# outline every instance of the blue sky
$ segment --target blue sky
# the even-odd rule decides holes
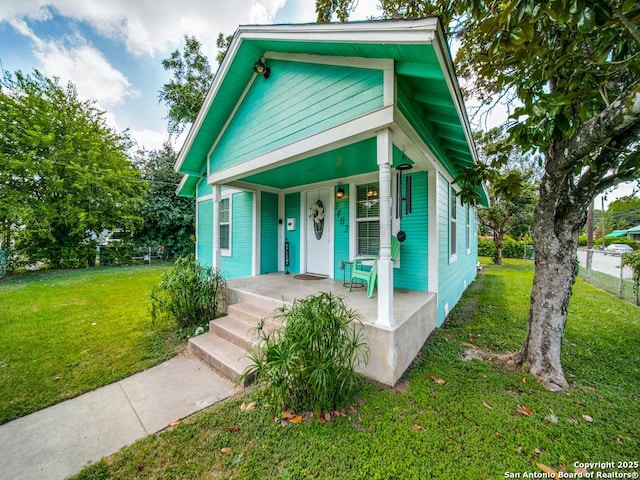
[[[240,24],[293,23],[312,22],[315,18],[315,0],[183,0],[178,2],[162,0],[3,0],[0,4],[0,59],[4,71],[32,72],[35,67],[50,77],[59,77],[62,83],[73,82],[82,98],[96,101],[105,112],[109,123],[119,130],[128,129],[139,145],[148,149],[159,148],[167,137],[164,105],[158,104],[157,97],[160,88],[171,76],[163,70],[160,62],[174,50],[183,48],[183,34],[195,35],[203,44],[204,50],[214,66],[217,49],[215,41],[219,33],[232,34]],[[361,19],[377,14],[376,0],[360,0],[353,18]]]

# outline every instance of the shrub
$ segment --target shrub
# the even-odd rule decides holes
[[[636,305],[640,305],[640,250],[636,250],[636,251],[623,254],[621,263],[620,267],[629,266],[632,270],[633,290],[636,296]]]
[[[525,242],[516,240],[511,237],[507,235],[504,239],[503,244],[503,258],[523,258],[524,254],[524,250]]]
[[[252,363],[243,374],[243,378],[253,375],[266,383],[265,393],[273,407],[293,410],[308,409],[318,412],[338,408],[349,403],[362,385],[363,377],[355,370],[358,365],[367,362],[369,350],[363,338],[361,327],[361,316],[352,309],[347,308],[342,297],[323,292],[317,295],[294,301],[291,307],[283,306],[277,318],[283,321],[283,327],[267,332],[261,323],[258,327],[259,347],[249,354]]]
[[[481,256],[493,258],[496,254],[496,250],[495,243],[492,238],[478,238],[478,255]]]
[[[152,317],[154,321],[160,316],[165,316],[175,321],[178,327],[182,329],[204,324],[216,318],[216,314],[222,310],[226,292],[226,284],[220,272],[209,267],[202,266],[195,259],[193,254],[176,259],[174,266],[163,274],[160,282],[150,293]]]

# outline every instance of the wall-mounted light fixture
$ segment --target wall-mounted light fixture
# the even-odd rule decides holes
[[[345,197],[345,192],[342,186],[342,182],[338,182],[338,188],[336,192],[336,198],[340,199]]]
[[[402,219],[403,213],[402,203],[405,202],[405,214],[409,215],[412,211],[412,177],[408,176],[404,178],[405,182],[404,191],[404,197],[403,194],[403,172],[414,168],[410,163],[404,163],[397,166],[396,169],[398,172],[396,175],[396,186],[397,190],[396,203],[396,218]],[[403,160],[404,158],[404,152],[403,154]]]
[[[264,57],[260,57],[256,63],[254,63],[253,69],[255,73],[259,75],[263,75],[265,79],[268,79],[270,75],[270,68],[266,66],[266,62]]]

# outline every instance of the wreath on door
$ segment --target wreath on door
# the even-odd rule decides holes
[[[317,240],[320,240],[323,234],[324,226],[325,214],[324,207],[322,202],[319,198],[310,208],[311,212],[309,216],[313,221],[314,233]]]

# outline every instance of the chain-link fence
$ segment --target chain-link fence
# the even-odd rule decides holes
[[[622,255],[601,250],[589,250],[579,249],[578,254],[579,266],[578,277],[602,289],[618,296],[630,302],[635,303],[636,297],[633,291],[632,270],[626,266],[621,268]]]

